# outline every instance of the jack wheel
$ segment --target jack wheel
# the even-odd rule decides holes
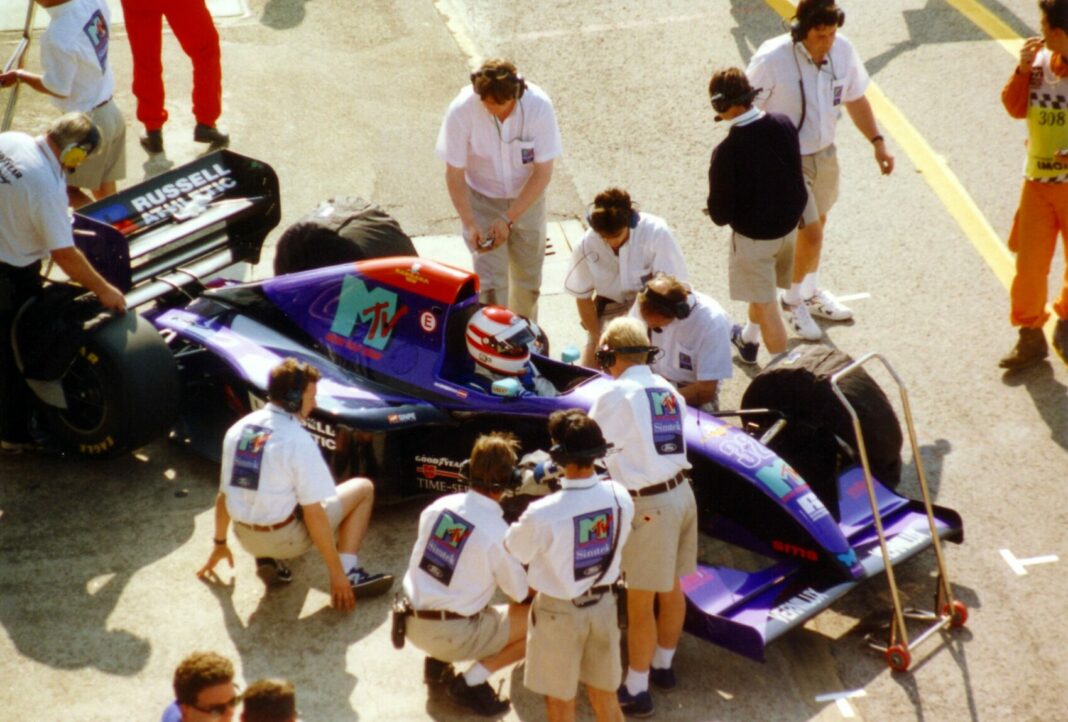
[[[892,671],[899,672],[903,672],[907,671],[911,663],[911,657],[909,651],[903,646],[899,645],[895,645],[888,648],[885,653],[885,657],[888,665]]]
[[[947,604],[943,609],[943,615],[951,617],[951,626],[955,628],[963,627],[967,623],[968,615],[968,608],[964,603],[955,599],[951,605]]]

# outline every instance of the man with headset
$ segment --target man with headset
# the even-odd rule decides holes
[[[649,213],[639,212],[626,191],[619,188],[610,188],[598,194],[587,211],[586,218],[589,229],[574,249],[564,284],[565,290],[575,298],[580,319],[587,332],[587,343],[581,358],[582,365],[593,368],[595,363],[594,354],[602,327],[612,319],[628,312],[644,282],[657,272],[669,273],[683,281],[687,280],[687,268],[679,246],[670,228],[662,218]]]
[[[215,502],[214,545],[208,560],[197,575],[206,579],[223,558],[233,567],[233,557],[226,540],[229,526],[232,519],[235,535],[243,547],[257,558],[257,573],[267,582],[289,582],[293,578],[289,569],[276,560],[299,557],[313,546],[317,548],[329,571],[332,606],[345,611],[353,610],[357,596],[375,596],[386,592],[392,585],[392,575],[367,573],[359,564],[357,553],[368,529],[375,491],[369,478],[353,478],[336,485],[314,440],[301,424],[314,411],[319,370],[289,357],[270,371],[267,388],[269,403],[241,419],[227,431],[223,444],[220,490]]]
[[[684,435],[686,400],[667,380],[653,372],[649,365],[658,350],[649,344],[645,326],[636,318],[624,317],[611,321],[602,335],[597,355],[598,364],[616,380],[610,389],[597,399],[590,412],[617,451],[604,459],[611,478],[623,485],[635,502],[633,531],[623,549],[622,568],[626,576],[629,625],[627,639],[629,667],[618,694],[624,713],[646,717],[654,712],[649,682],[665,690],[677,686],[672,664],[685,619],[685,598],[679,579],[697,569],[697,506],[686,472],[689,468]]]
[[[598,722],[622,722],[616,691],[622,672],[620,657],[620,615],[617,605],[622,550],[626,545],[634,517],[634,505],[625,488],[612,480],[597,478],[593,461],[604,456],[609,446],[596,422],[580,409],[553,412],[548,423],[553,445],[548,453],[564,471],[559,490],[532,503],[506,534],[505,545],[521,562],[528,565],[529,585],[537,592],[530,611],[524,684],[531,691],[545,695],[549,722],[574,721],[578,684],[584,684]]]
[[[526,81],[511,61],[490,58],[471,74],[471,85],[462,89],[449,106],[437,139],[436,152],[446,164],[446,181],[450,198],[462,221],[464,238],[474,257],[474,269],[481,281],[480,301],[485,304],[503,305],[536,322],[547,228],[545,191],[551,179],[554,160],[562,151],[560,134],[551,100],[539,87]]]
[[[731,360],[731,325],[729,317],[717,302],[705,294],[690,290],[688,286],[674,276],[658,273],[648,281],[639,293],[631,315],[640,317],[653,334],[651,343],[662,351],[651,363],[652,370],[672,383],[689,405],[712,411],[718,410],[718,394],[720,381],[730,378],[733,370]]]
[[[731,248],[729,258],[729,282],[731,299],[748,302],[748,323],[731,328],[731,340],[743,362],[755,365],[762,334],[771,355],[785,352],[787,343],[786,330],[779,307],[776,287],[789,288],[793,262],[793,247],[797,226],[807,198],[796,130],[787,117],[758,110],[751,105],[760,89],[753,89],[743,71],[737,67],[716,71],[710,80],[709,91],[716,121],[725,120],[731,126],[726,139],[715,148],[710,161],[707,209],[714,224],[731,226]]]
[[[11,329],[18,310],[42,288],[41,261],[50,257],[71,280],[85,287],[97,296],[104,307],[121,313],[125,311],[125,299],[121,292],[102,277],[74,245],[72,228],[67,209],[66,176],[96,150],[100,134],[88,116],[72,112],[53,121],[44,135],[35,138],[20,132],[0,132],[0,450],[11,453],[33,447],[29,431],[31,394],[16,365],[11,344]]]
[[[522,604],[528,593],[526,573],[521,565],[503,546],[508,527],[499,502],[505,491],[515,488],[520,481],[516,468],[518,441],[512,434],[495,432],[479,436],[460,473],[469,484],[469,491],[439,498],[420,514],[418,533],[403,584],[408,603],[397,612],[405,616],[405,636],[427,654],[424,670],[425,682],[449,681],[449,697],[480,715],[498,715],[509,709],[509,701],[501,699],[487,682],[491,674],[524,657],[528,605]],[[453,676],[450,661],[476,660],[464,674]],[[496,606],[489,604],[498,586],[515,602]]]
[[[764,94],[755,101],[762,110],[787,115],[798,131],[803,167],[809,194],[795,248],[792,284],[782,298],[792,326],[803,339],[816,340],[822,337],[822,329],[813,321],[812,315],[834,321],[852,319],[852,311],[826,290],[819,288],[818,270],[827,215],[838,197],[839,171],[834,142],[837,123],[843,104],[856,127],[872,143],[876,162],[883,175],[893,172],[894,161],[879,130],[870,104],[864,94],[870,79],[852,44],[836,31],[844,24],[845,14],[832,0],[800,0],[790,33],[765,41],[752,57],[746,72],[753,87],[763,88]]]

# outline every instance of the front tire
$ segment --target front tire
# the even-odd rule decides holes
[[[176,364],[170,349],[153,326],[134,312],[116,318],[90,332],[60,382],[67,405],[66,410],[43,404],[39,407],[42,426],[66,452],[79,456],[101,458],[115,457],[137,448],[166,433],[173,424],[178,409],[180,388]]]

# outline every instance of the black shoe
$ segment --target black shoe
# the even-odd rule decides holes
[[[1017,370],[1027,367],[1048,357],[1048,345],[1041,328],[1031,328],[1021,327],[1019,331],[1019,337],[1017,343],[1010,353],[1001,359],[999,363],[999,367],[1011,370]]]
[[[424,662],[424,683],[429,685],[436,684],[451,684],[456,677],[456,673],[452,664],[443,661],[430,656],[426,656]]]
[[[619,687],[617,694],[618,699],[622,712],[627,716],[643,718],[652,716],[654,712],[654,707],[650,692],[646,690],[635,695],[630,694],[625,684]]]
[[[650,667],[650,681],[659,688],[665,690],[673,690],[677,685],[677,679],[672,667],[662,669]]]
[[[164,152],[164,147],[162,133],[161,129],[160,130],[147,131],[140,136],[140,145],[148,154],[160,154]]]
[[[195,127],[194,132],[194,141],[201,143],[210,143],[209,150],[213,151],[228,147],[230,140],[229,135],[224,133],[214,126],[210,126],[198,123]]]
[[[257,574],[266,585],[271,586],[290,583],[293,578],[292,570],[284,564],[273,558],[265,557],[256,558],[257,570]]]
[[[361,567],[349,571],[347,575],[354,592],[358,598],[377,596],[388,592],[392,585],[395,578],[391,575],[382,573],[374,574],[369,574]]]
[[[742,325],[734,324],[731,329],[730,336],[731,343],[738,350],[738,355],[741,361],[747,364],[756,364],[758,355],[759,343],[744,341],[742,337]]]
[[[1068,364],[1068,319],[1060,319],[1056,324],[1053,333],[1053,339],[1052,344],[1054,349],[1061,358],[1064,363]]]
[[[510,709],[510,702],[506,699],[501,699],[487,682],[474,686],[469,686],[462,675],[457,675],[450,684],[447,695],[455,702],[482,716],[494,716],[502,714]]]

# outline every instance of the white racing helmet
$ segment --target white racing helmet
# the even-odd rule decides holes
[[[523,375],[527,370],[526,365],[530,358],[529,344],[535,340],[535,335],[526,319],[503,307],[497,306],[487,306],[477,310],[468,322],[466,330],[466,343],[469,354],[477,364],[495,373],[513,376]]]

